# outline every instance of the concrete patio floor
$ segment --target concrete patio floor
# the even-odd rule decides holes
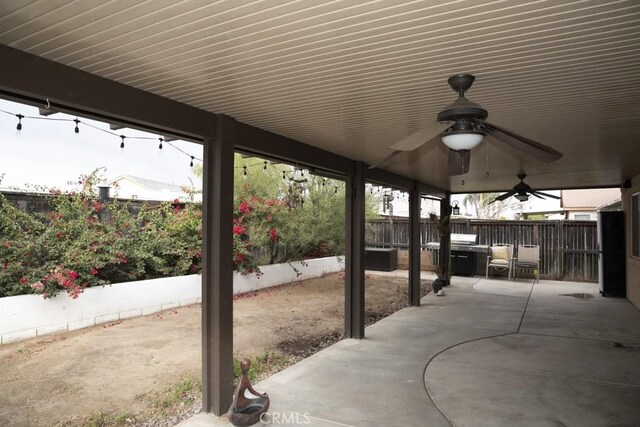
[[[429,293],[422,301],[422,306],[403,309],[367,328],[365,340],[344,340],[261,382],[254,388],[270,393],[273,425],[355,426],[639,426],[640,420],[640,312],[625,299],[600,297],[596,284],[567,282],[541,281],[535,285],[525,280],[512,281],[454,277],[443,298]],[[203,414],[184,422],[183,426],[228,425],[228,421]]]

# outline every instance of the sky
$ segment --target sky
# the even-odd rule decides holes
[[[189,185],[191,180],[197,188],[201,188],[201,180],[192,174],[189,156],[178,151],[165,142],[162,151],[158,149],[158,135],[126,128],[115,131],[118,135],[152,137],[152,140],[125,139],[125,149],[120,149],[121,138],[82,124],[87,123],[105,130],[110,129],[108,124],[78,117],[81,121],[78,134],[74,133],[75,123],[71,122],[23,118],[21,131],[16,130],[18,118],[0,111],[0,174],[4,174],[0,188],[25,188],[25,184],[36,185],[66,189],[69,181],[76,181],[81,174],[87,174],[101,167],[107,168],[104,174],[108,181],[122,175],[132,175],[179,185]],[[0,110],[31,116],[39,117],[38,108],[0,99]],[[202,145],[183,141],[171,141],[172,144],[197,158],[202,160]],[[59,119],[73,119],[77,117],[59,113],[47,117]]]

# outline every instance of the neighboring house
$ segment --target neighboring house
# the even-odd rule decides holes
[[[597,220],[597,211],[601,208],[612,204],[621,200],[621,192],[619,188],[606,188],[604,189],[565,190],[561,191],[561,207],[565,215],[565,219],[574,220]]]
[[[188,201],[189,197],[184,190],[184,186],[128,175],[122,175],[108,182],[107,185],[111,187],[111,196],[114,197],[129,199],[138,199],[156,201],[172,201],[176,199],[183,201]],[[197,202],[201,202],[201,192],[199,189],[195,195],[193,201]]]
[[[602,189],[561,190],[560,208],[551,210],[523,212],[524,219],[542,216],[546,219],[589,220],[597,220],[597,211],[602,209],[611,210],[615,210],[616,206],[620,205],[621,196],[621,192],[619,188],[606,188]]]

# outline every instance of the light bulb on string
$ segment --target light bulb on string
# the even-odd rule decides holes
[[[283,181],[286,181],[286,171],[282,171],[282,177]]]
[[[266,171],[267,169],[267,161],[264,161],[264,163],[263,170]]]
[[[338,187],[337,186],[333,187],[336,188],[334,190],[334,194],[337,194],[338,192]]]
[[[160,137],[158,138],[159,140],[159,144],[158,149],[161,150],[163,149],[163,146],[164,138]]]
[[[120,151],[121,155],[124,151],[125,145],[125,140],[126,136],[124,135],[120,135],[121,140],[120,147],[121,150]]]
[[[190,167],[193,167],[194,165],[193,161],[195,158],[194,156],[190,156],[191,160],[190,161]]]
[[[79,126],[80,120],[77,118],[76,117],[73,121],[75,122],[75,127],[74,131],[77,135],[79,132]]]
[[[16,114],[16,116],[18,119],[18,123],[16,127],[16,128],[18,131],[22,130],[22,125],[21,121],[24,117],[24,115],[20,114]]]
[[[247,167],[245,164],[243,167],[243,176],[246,180],[247,176]]]
[[[322,186],[324,187],[326,183],[326,178],[323,178],[322,181]]]

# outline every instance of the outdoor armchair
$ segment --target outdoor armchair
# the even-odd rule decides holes
[[[489,276],[490,269],[496,269],[499,271],[508,271],[508,280],[511,280],[513,263],[513,244],[493,244],[490,249],[490,253],[487,257],[486,274],[487,279]]]
[[[514,279],[517,275],[518,271],[523,270],[531,270],[534,274],[534,283],[539,281],[540,252],[540,247],[537,245],[518,245],[517,257],[515,258],[514,271]]]

